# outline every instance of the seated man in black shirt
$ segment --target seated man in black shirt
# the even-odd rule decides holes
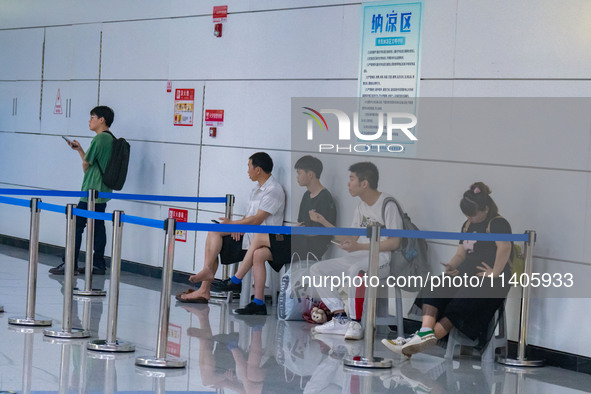
[[[305,258],[309,251],[319,258],[325,253],[332,237],[323,235],[314,236],[298,235],[293,236],[278,234],[256,234],[253,239],[249,250],[240,265],[235,275],[231,278],[224,280],[220,286],[220,290],[241,291],[242,279],[252,267],[254,280],[254,300],[244,308],[234,310],[238,314],[250,315],[254,314],[263,315],[267,314],[264,298],[264,289],[266,278],[265,262],[268,261],[273,269],[279,272],[283,266],[291,261],[292,252],[297,252],[301,258]],[[336,225],[336,207],[331,193],[321,184],[319,179],[323,168],[322,162],[318,159],[308,155],[300,158],[295,165],[298,185],[308,188],[301,200],[298,217],[298,225],[323,227],[320,223],[310,220],[310,214],[319,213],[332,225]]]

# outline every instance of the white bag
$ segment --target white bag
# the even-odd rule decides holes
[[[278,319],[283,320],[303,320],[303,313],[310,310],[314,301],[312,297],[312,289],[303,287],[302,276],[310,276],[310,255],[317,261],[316,256],[309,252],[305,263],[301,261],[299,254],[295,253],[292,256],[290,266],[281,278],[277,309]],[[297,255],[297,262],[295,261]]]

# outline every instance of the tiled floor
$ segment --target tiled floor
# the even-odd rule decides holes
[[[477,393],[564,393],[587,392],[591,391],[591,376],[552,367],[528,370],[510,370],[498,365],[483,365],[474,358],[456,358],[453,362],[442,359],[443,349],[435,348],[427,354],[414,355],[411,361],[401,359],[387,350],[376,340],[376,356],[393,358],[394,368],[376,371],[344,369],[341,358],[348,352],[362,352],[364,342],[348,342],[332,336],[314,340],[309,334],[311,325],[305,322],[286,322],[277,320],[272,309],[269,317],[252,316],[240,319],[231,313],[237,302],[229,306],[222,302],[199,305],[176,306],[173,298],[171,308],[168,352],[187,360],[187,368],[172,370],[145,369],[134,365],[135,358],[142,355],[155,356],[160,288],[160,280],[124,273],[121,277],[117,338],[136,344],[136,352],[113,355],[86,350],[87,340],[53,340],[43,335],[43,329],[23,329],[8,325],[8,317],[24,316],[26,307],[27,251],[0,245],[0,305],[4,305],[6,311],[0,314],[0,391],[37,392],[182,392],[274,393],[300,392],[315,393],[380,393],[384,392]],[[61,328],[63,298],[61,278],[48,275],[49,266],[58,264],[56,256],[40,255],[36,310],[38,315],[53,319],[53,328]],[[75,297],[73,304],[73,326],[84,326],[92,331],[92,337],[104,339],[106,335],[108,297],[87,299]],[[93,287],[108,288],[109,278],[96,276]],[[181,284],[174,284],[173,293],[185,287]],[[83,277],[76,277],[77,285],[83,288]]]

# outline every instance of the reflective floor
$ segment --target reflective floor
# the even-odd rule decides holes
[[[166,370],[135,367],[135,358],[141,356],[155,356],[161,281],[123,272],[120,290],[117,339],[135,344],[136,352],[112,354],[86,350],[88,340],[106,339],[108,297],[91,298],[73,297],[73,326],[89,329],[93,338],[76,340],[56,340],[44,336],[42,328],[21,328],[7,324],[10,317],[25,317],[28,251],[0,245],[0,303],[5,310],[0,316],[0,391],[35,392],[166,392],[284,393],[289,392],[324,393],[384,393],[388,392],[471,393],[571,393],[591,391],[591,375],[581,374],[553,367],[525,370],[510,370],[498,365],[481,364],[478,358],[463,356],[447,362],[443,357],[444,349],[436,347],[425,354],[416,355],[410,360],[402,359],[385,349],[379,342],[387,330],[376,338],[375,356],[392,358],[395,367],[383,370],[348,369],[343,367],[342,358],[348,354],[358,354],[363,351],[363,341],[351,342],[335,337],[311,338],[311,323],[297,321],[291,322],[278,321],[272,307],[270,316],[238,317],[230,312],[237,307],[237,300],[229,306],[222,301],[203,305],[171,303],[168,351],[169,356],[187,360],[187,368]],[[48,276],[49,265],[58,265],[58,257],[41,254],[38,272],[36,313],[40,316],[53,320],[53,329],[61,329],[63,308],[62,277]],[[92,287],[109,289],[109,277],[96,276]],[[83,288],[83,276],[76,276],[76,286]],[[174,284],[173,294],[187,287],[181,284]]]

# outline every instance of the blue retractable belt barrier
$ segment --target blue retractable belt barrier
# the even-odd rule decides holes
[[[107,221],[112,220],[112,213],[107,213],[91,211],[75,208],[73,210],[73,214],[77,216],[94,219],[99,220]]]
[[[164,221],[162,220],[149,219],[135,216],[127,215],[121,215],[121,221],[125,223],[129,223],[143,226],[156,228],[160,229],[164,229]]]
[[[66,213],[66,208],[67,207],[54,204],[45,203],[43,202],[39,202],[37,207],[41,210],[45,210],[64,214]]]
[[[3,203],[11,205],[21,206],[26,207],[30,207],[30,200],[26,200],[9,197],[6,197],[0,196],[0,203]]]
[[[22,195],[45,196],[70,197],[85,197],[89,194],[87,192],[79,191],[61,191],[49,190],[27,189],[11,189],[5,188],[0,190],[0,194],[13,195]]]
[[[149,195],[135,194],[113,193],[99,192],[97,196],[100,198],[116,199],[131,200],[137,200],[160,201],[185,202],[219,203],[226,203],[226,197],[195,197],[173,196]]]
[[[177,222],[176,226],[178,230],[195,231],[205,231],[235,233],[297,234],[302,235],[321,235],[367,236],[367,228],[340,228],[272,226],[200,223]],[[380,235],[391,237],[457,240],[496,241],[528,242],[529,234],[468,233],[462,233],[431,231],[397,230],[382,229]],[[226,197],[182,197],[129,194],[107,193],[99,192],[98,196],[102,198],[125,199],[160,201],[172,201],[222,203],[226,202]],[[74,197],[85,197],[87,193],[83,192],[15,189],[0,189],[0,194],[57,196]],[[122,222],[161,229],[164,229],[164,221],[128,215],[122,215]],[[73,213],[78,216],[100,220],[112,220],[112,213],[95,212],[74,208]],[[25,207],[30,207],[30,201],[16,198],[0,196],[0,203]],[[39,202],[38,209],[65,214],[65,206]]]

